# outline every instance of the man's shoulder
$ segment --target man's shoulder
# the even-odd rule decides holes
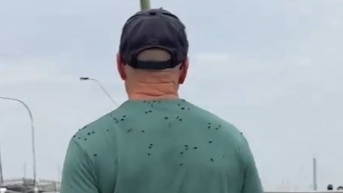
[[[231,142],[235,142],[240,143],[242,136],[242,132],[233,124],[214,113],[201,107],[196,105],[189,102],[187,102],[190,109],[188,114],[193,123],[198,127],[206,128],[209,132],[213,134],[217,134],[221,136],[220,138],[225,138],[226,140],[230,140]]]
[[[120,122],[120,118],[117,118],[118,113],[118,109],[108,113],[87,124],[81,128],[73,135],[73,139],[81,148],[85,150],[91,148],[92,149],[96,147],[100,147],[104,140],[104,138],[114,131],[116,130],[116,122]]]
[[[222,128],[234,131],[240,133],[236,126],[214,113],[206,109],[196,105],[188,102],[191,107],[192,113],[196,118],[200,120],[207,121],[208,123],[208,127],[214,128],[214,129],[218,130]]]
[[[127,113],[128,115],[128,111],[137,110],[137,106],[132,105],[127,102],[125,102],[118,107],[114,110],[110,112],[109,112],[93,121],[87,124],[78,130],[73,137],[76,139],[86,141],[90,138],[92,138],[96,136],[100,136],[100,137],[105,134],[106,135],[109,130],[113,131],[117,128],[115,128],[118,123],[122,122],[128,118]]]
[[[78,130],[74,136],[75,137],[83,137],[90,136],[93,134],[94,134],[100,129],[104,127],[114,121],[112,118],[112,112],[110,113],[108,113],[89,123],[84,126]]]
[[[197,122],[197,128],[206,128],[207,132],[203,132],[208,136],[210,136],[215,139],[223,143],[221,143],[226,149],[230,148],[240,155],[246,154],[247,142],[245,137],[242,131],[233,124],[212,112],[193,104],[189,103],[192,112],[190,116],[194,116],[193,122]]]

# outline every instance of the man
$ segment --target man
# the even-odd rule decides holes
[[[246,139],[233,125],[179,97],[178,92],[179,85],[184,83],[188,68],[188,42],[184,26],[176,16],[164,9],[152,9],[140,12],[128,19],[123,28],[117,60],[117,65],[120,76],[124,81],[129,100],[123,103],[120,107],[80,130],[70,142],[65,160],[62,180],[61,193],[262,193],[262,187],[255,164]]]

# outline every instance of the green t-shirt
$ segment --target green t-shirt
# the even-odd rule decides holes
[[[117,109],[83,128],[71,139],[64,164],[61,189],[61,193],[263,193],[262,187],[252,154],[244,136],[232,125],[212,114],[182,99],[176,100],[138,101],[128,100]]]

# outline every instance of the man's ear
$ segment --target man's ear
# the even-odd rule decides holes
[[[126,80],[125,64],[122,58],[118,52],[117,54],[116,58],[117,56],[116,62],[117,60],[117,69],[120,76],[122,80]]]
[[[180,70],[179,83],[179,84],[183,84],[184,83],[187,76],[189,64],[189,59],[187,58],[183,63]]]

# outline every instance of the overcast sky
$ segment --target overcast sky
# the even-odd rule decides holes
[[[181,90],[182,97],[219,115],[239,127],[249,139],[266,190],[291,188],[298,189],[310,189],[312,181],[312,156],[318,157],[318,172],[319,186],[322,190],[329,183],[342,184],[343,164],[343,101],[343,53],[343,0],[210,0],[211,4],[201,0],[194,1],[174,0],[152,0],[153,7],[163,7],[176,13],[186,24],[190,42],[190,52],[191,66],[188,80]],[[22,99],[30,106],[33,112],[36,126],[38,173],[39,178],[58,179],[69,139],[78,129],[110,111],[115,107],[94,82],[81,82],[77,79],[81,76],[89,76],[100,80],[115,99],[120,103],[127,99],[124,89],[115,69],[115,55],[122,26],[126,19],[140,8],[137,0],[0,0],[0,96],[7,96]],[[0,142],[5,178],[23,177],[25,163],[27,177],[32,176],[32,166],[30,124],[27,113],[21,105],[10,101],[0,100]]]

